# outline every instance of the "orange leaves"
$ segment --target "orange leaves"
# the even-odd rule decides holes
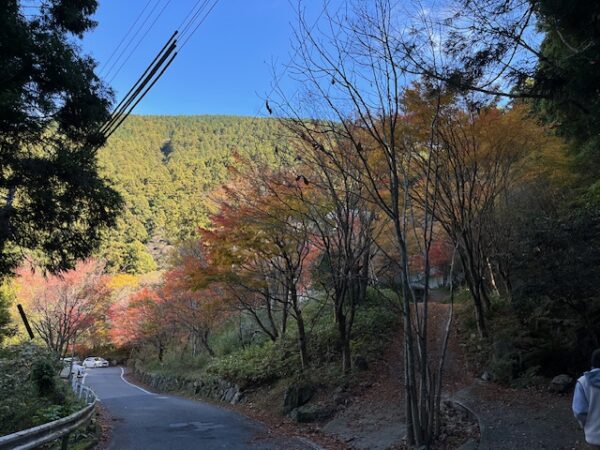
[[[151,288],[145,287],[131,295],[125,303],[120,305],[116,304],[110,309],[111,328],[110,335],[114,344],[118,346],[122,346],[135,343],[144,339],[151,337],[161,325],[161,315],[159,311],[162,300],[156,291]]]
[[[102,320],[108,310],[110,291],[107,285],[107,279],[103,272],[103,265],[93,260],[88,260],[77,264],[76,268],[57,275],[44,276],[40,271],[33,271],[29,268],[22,268],[17,271],[18,278],[16,284],[19,298],[24,303],[29,314],[29,318],[37,335],[43,339],[48,347],[62,355],[76,339],[87,338],[93,338],[92,333],[102,325]]]
[[[194,290],[193,275],[201,266],[197,258],[189,255],[180,258],[178,265],[165,273],[158,284],[142,287],[128,296],[123,303],[112,305],[110,316],[112,325],[110,334],[114,344],[121,347],[162,340],[166,337],[177,338],[180,333],[210,329],[221,321],[226,316],[220,307],[220,294],[217,288]]]
[[[211,328],[223,319],[226,315],[221,307],[221,296],[218,288],[214,286],[198,290],[193,289],[190,274],[200,267],[194,258],[187,257],[181,265],[175,267],[165,274],[161,292],[168,306],[167,312],[172,320],[183,324],[191,322],[202,328]]]

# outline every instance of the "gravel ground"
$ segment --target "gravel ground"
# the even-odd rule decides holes
[[[587,449],[586,445],[583,441],[583,434],[572,415],[570,395],[559,395],[537,390],[513,389],[506,388],[490,383],[478,381],[471,386],[458,392],[455,397],[473,410],[479,417],[482,427],[480,450],[502,450],[525,449],[531,450],[544,449],[552,450],[573,449]]]

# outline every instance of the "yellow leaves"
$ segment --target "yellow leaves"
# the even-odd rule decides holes
[[[139,286],[140,282],[140,277],[135,275],[124,273],[120,273],[110,276],[108,279],[107,285],[109,289],[114,290],[120,290],[126,288],[135,288]]]
[[[482,144],[479,157],[483,160],[488,159],[492,160],[502,158],[514,161],[514,165],[511,174],[512,182],[525,182],[537,180],[544,180],[561,186],[572,181],[573,176],[569,168],[571,163],[566,151],[566,144],[561,138],[554,135],[549,128],[541,125],[531,115],[526,104],[516,104],[509,109],[502,111],[496,108],[487,110],[478,118],[477,127],[480,140]]]

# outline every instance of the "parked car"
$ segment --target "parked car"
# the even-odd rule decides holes
[[[102,358],[98,357],[88,357],[83,361],[83,365],[86,369],[87,368],[108,367],[109,365],[108,361]]]

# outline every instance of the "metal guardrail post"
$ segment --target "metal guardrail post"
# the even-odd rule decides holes
[[[61,450],[68,450],[68,445],[69,441],[70,433],[69,433],[62,437],[61,442]]]

